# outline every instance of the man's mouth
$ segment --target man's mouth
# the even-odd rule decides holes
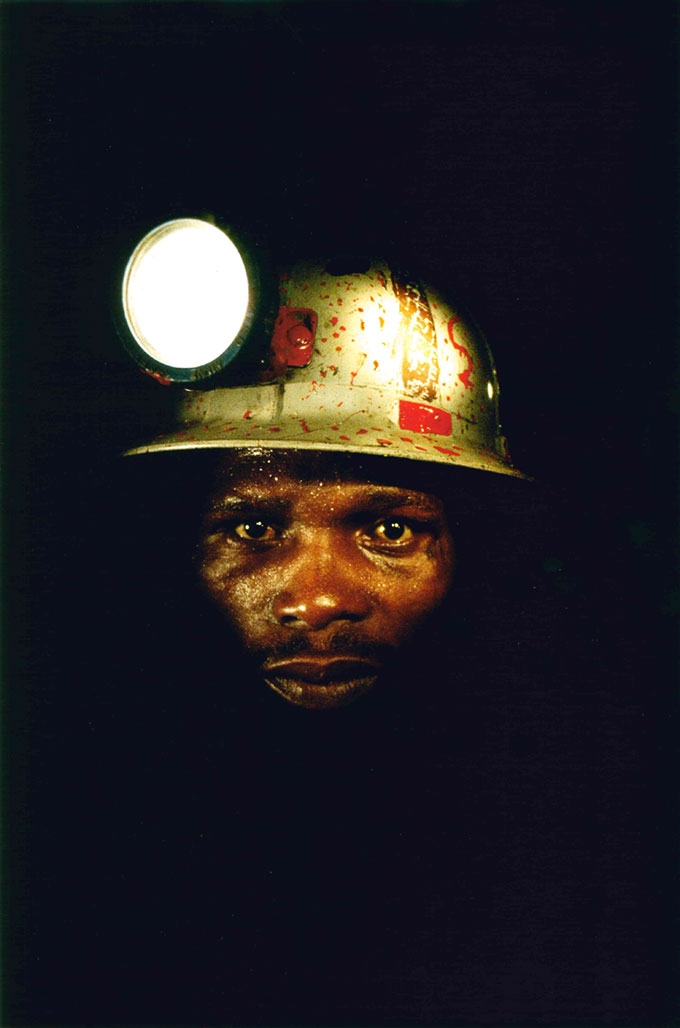
[[[382,668],[381,664],[374,660],[366,658],[335,656],[306,655],[277,661],[266,661],[261,670],[265,679],[272,688],[290,702],[309,708],[329,708],[345,705],[369,689],[374,683]]]
[[[268,676],[292,678],[305,681],[315,685],[324,686],[336,683],[374,675],[380,670],[380,664],[375,661],[362,658],[334,656],[310,656],[282,660],[265,664],[263,669]]]

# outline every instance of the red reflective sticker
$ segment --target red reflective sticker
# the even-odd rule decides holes
[[[425,434],[430,433],[447,436],[452,435],[452,421],[451,414],[443,409],[411,401],[401,400],[399,406],[399,427],[404,430]]]

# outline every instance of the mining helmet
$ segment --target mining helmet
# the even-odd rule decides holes
[[[229,237],[214,225],[199,219],[180,219],[158,227],[145,237],[134,252],[124,277],[123,300],[129,343],[143,369],[162,382],[183,385],[173,428],[127,453],[178,450],[261,447],[378,454],[475,468],[521,477],[509,457],[498,414],[499,384],[489,347],[477,326],[434,290],[380,260],[296,264],[278,274],[278,306],[258,316],[260,284],[245,257],[240,265]],[[213,251],[205,270],[195,256],[203,249]],[[173,242],[176,253],[153,263]],[[167,356],[162,347],[170,334],[174,339]],[[191,252],[182,256],[182,233]]]

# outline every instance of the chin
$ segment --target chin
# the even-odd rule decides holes
[[[293,705],[312,710],[331,710],[345,707],[355,702],[372,690],[379,676],[374,675],[342,681],[336,681],[323,684],[310,682],[298,679],[281,677],[268,677],[264,680],[270,688],[285,700]]]

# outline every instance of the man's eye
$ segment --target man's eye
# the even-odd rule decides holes
[[[277,536],[276,529],[271,524],[261,520],[254,519],[240,522],[234,526],[234,532],[239,538],[250,541],[269,541],[274,540]]]
[[[409,525],[402,519],[398,518],[386,518],[374,526],[373,533],[380,541],[402,543],[409,542],[413,537],[413,531]]]

